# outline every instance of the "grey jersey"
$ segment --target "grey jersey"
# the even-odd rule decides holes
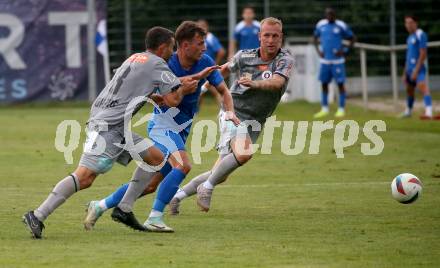
[[[133,98],[144,96],[148,96],[153,93],[164,95],[169,93],[180,86],[180,80],[173,74],[164,60],[150,52],[132,54],[117,70],[113,78],[100,93],[92,105],[90,116],[88,123],[97,123],[104,120],[109,125],[117,125],[124,123],[124,115],[128,105]],[[137,106],[133,114],[139,110],[144,103],[141,105]]]
[[[228,67],[231,72],[236,74],[238,78],[245,76],[250,78],[255,81],[270,79],[275,74],[285,77],[286,81],[282,89],[278,91],[262,90],[257,90],[249,89],[238,84],[237,79],[233,84],[231,88],[231,92],[234,104],[234,108],[238,117],[242,120],[256,120],[263,124],[266,120],[266,118],[271,116],[279,102],[286,89],[293,65],[293,58],[289,51],[285,49],[281,49],[275,58],[271,61],[266,62],[261,59],[259,53],[259,48],[248,50],[241,50],[234,56]]]

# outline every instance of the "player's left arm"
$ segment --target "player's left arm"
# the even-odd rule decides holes
[[[276,91],[281,90],[287,81],[286,77],[283,76],[279,74],[275,73],[272,78],[265,80],[254,81],[246,77],[242,77],[238,82],[240,84],[249,88],[257,90]]]
[[[356,37],[352,31],[349,26],[345,26],[347,27],[342,31],[342,37],[346,40],[348,41],[348,46],[343,46],[336,54],[339,56],[347,56],[354,46],[355,43],[357,39],[356,38]]]
[[[422,33],[419,40],[420,43],[419,56],[417,60],[417,62],[412,74],[410,75],[412,76],[411,78],[412,80],[416,80],[420,70],[424,63],[426,59],[427,55],[427,38],[425,33]]]
[[[243,77],[238,80],[238,83],[242,85],[251,89],[259,90],[272,91],[277,91],[282,90],[285,85],[288,81],[294,64],[293,57],[288,54],[279,59],[276,63],[276,67],[273,75],[270,79],[253,81],[247,77]]]

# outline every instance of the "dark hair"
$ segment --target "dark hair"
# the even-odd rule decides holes
[[[408,14],[404,16],[406,17],[404,18],[411,18],[413,21],[418,22],[419,21],[418,17],[412,14]]]
[[[244,6],[242,10],[243,11],[246,9],[250,9],[255,12],[255,8],[254,5],[250,4],[248,4]]]
[[[198,33],[201,37],[205,37],[207,33],[206,33],[204,29],[199,26],[196,22],[192,21],[185,21],[180,24],[176,30],[175,35],[176,40],[178,45],[179,45],[184,41],[190,40],[196,36]]]
[[[169,43],[172,38],[174,38],[174,33],[171,31],[167,29],[162,27],[157,26],[148,30],[145,35],[145,44],[147,49],[151,49],[154,50],[158,48],[161,45],[165,43]]]

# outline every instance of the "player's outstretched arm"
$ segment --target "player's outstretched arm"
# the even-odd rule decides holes
[[[286,78],[278,74],[274,74],[272,78],[265,80],[254,81],[246,77],[242,77],[238,82],[239,84],[252,89],[259,90],[265,90],[274,91],[281,90],[286,82],[288,82]]]
[[[179,78],[182,84],[181,85],[178,89],[174,91],[163,96],[163,100],[166,105],[170,107],[175,107],[179,105],[185,95],[195,92],[197,88],[198,80],[197,80],[190,78]]]
[[[234,122],[235,126],[240,124],[240,120],[236,117],[234,110],[233,101],[231,94],[224,81],[217,86],[216,85],[216,89],[221,96],[222,98],[222,102],[224,109],[226,112],[226,120],[230,120]]]

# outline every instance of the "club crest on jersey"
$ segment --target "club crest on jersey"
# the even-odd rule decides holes
[[[340,30],[338,27],[335,27],[333,30],[334,33],[337,34],[341,31]]]
[[[161,79],[164,83],[169,84],[173,83],[175,81],[176,77],[174,74],[168,71],[163,71],[161,74]]]
[[[268,71],[264,71],[262,74],[262,79],[265,80],[272,78],[272,72],[267,70]]]

